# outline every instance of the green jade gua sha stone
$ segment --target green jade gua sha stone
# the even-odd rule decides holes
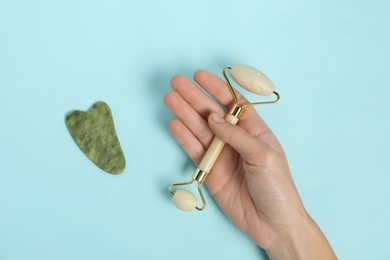
[[[77,110],[69,112],[66,116],[66,124],[69,131],[75,142],[87,157],[97,166],[103,170],[112,174],[118,174],[122,173],[125,167],[125,158],[118,139],[116,133],[111,112],[109,106],[103,102],[97,102],[86,112]]]

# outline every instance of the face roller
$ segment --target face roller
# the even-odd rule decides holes
[[[226,79],[227,85],[231,93],[234,100],[234,105],[226,116],[225,120],[233,124],[237,124],[239,118],[245,108],[250,106],[276,103],[279,99],[279,94],[274,90],[275,88],[272,82],[261,72],[254,68],[244,65],[238,64],[231,66],[225,67],[223,71],[224,78]],[[198,210],[203,210],[206,206],[206,202],[201,188],[223,148],[225,143],[215,136],[198,167],[195,171],[191,180],[187,182],[177,183],[171,184],[168,188],[169,191],[173,196],[172,200],[176,207],[184,211],[190,211],[196,208]],[[277,97],[273,101],[255,102],[251,103],[247,102],[238,106],[238,99],[226,73],[230,69],[230,75],[236,83],[245,89],[255,94],[263,96],[269,96],[273,94]],[[197,181],[198,190],[202,201],[202,206],[197,206],[198,202],[196,196],[190,191],[183,189],[172,190],[177,186],[189,185]]]

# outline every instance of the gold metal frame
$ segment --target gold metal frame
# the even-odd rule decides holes
[[[246,107],[251,106],[258,105],[273,104],[279,101],[280,96],[275,90],[273,93],[276,97],[275,99],[270,101],[252,102],[246,102],[241,105],[238,105],[238,98],[235,92],[235,90],[232,86],[228,77],[225,71],[233,69],[231,66],[226,66],[223,70],[223,75],[226,80],[227,85],[232,96],[234,100],[234,104],[228,113],[238,118],[240,117],[243,111]],[[168,190],[173,196],[176,193],[172,189],[177,186],[181,186],[190,185],[196,181],[198,182],[198,191],[200,195],[203,205],[200,207],[196,206],[196,209],[200,211],[204,210],[206,206],[206,201],[204,197],[203,193],[201,189],[201,186],[205,181],[207,177],[208,173],[198,168],[197,168],[193,175],[192,180],[187,182],[175,183],[169,185]]]
[[[204,183],[202,182],[198,182],[198,191],[200,195],[202,202],[202,207],[200,207],[196,206],[196,209],[200,211],[202,211],[206,206],[206,201],[203,194],[201,187],[201,185]],[[179,183],[175,183],[171,184],[168,188],[168,190],[172,195],[176,194],[172,191],[173,187],[180,186],[182,186],[189,185],[195,182],[195,181],[194,177],[191,181]]]
[[[230,91],[234,99],[234,105],[237,105],[238,107],[238,99],[234,89],[231,84],[230,81],[227,76],[226,73],[227,70],[231,70],[233,68],[230,66],[226,66],[223,70],[223,75],[226,81]],[[273,104],[279,101],[280,97],[280,95],[275,91],[273,91],[273,93],[276,97],[276,100],[257,102],[247,102],[241,105],[240,107],[243,109],[248,106],[260,105],[269,104]]]

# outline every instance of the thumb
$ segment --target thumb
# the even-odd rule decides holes
[[[267,149],[266,145],[261,142],[254,137],[244,129],[241,126],[235,125],[227,121],[218,114],[213,112],[209,117],[208,121],[211,129],[217,137],[234,148],[244,159],[249,161],[255,156],[252,156],[265,151],[269,149]]]

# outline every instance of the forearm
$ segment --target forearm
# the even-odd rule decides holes
[[[308,215],[293,228],[282,229],[278,230],[278,234],[274,241],[269,248],[266,249],[267,254],[271,260],[297,260],[295,259],[304,260],[332,260],[337,258],[323,233],[311,217]]]

